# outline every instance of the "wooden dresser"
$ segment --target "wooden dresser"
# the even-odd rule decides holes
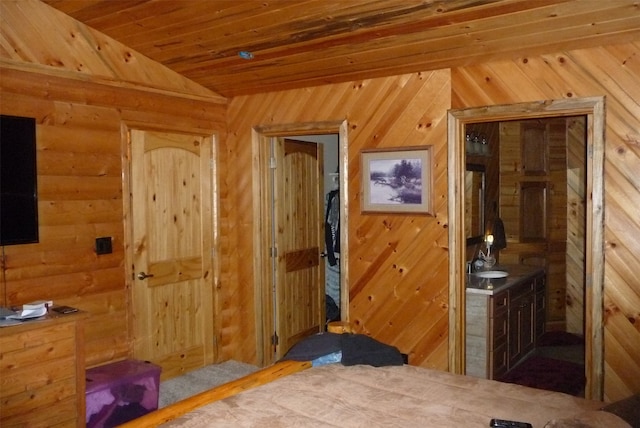
[[[544,332],[545,273],[543,269],[521,266],[513,266],[502,269],[510,273],[507,278],[477,281],[472,283],[476,287],[467,287],[466,300],[466,374],[483,378],[496,379],[505,374],[535,348],[537,340]]]
[[[81,312],[67,315],[52,315],[43,320],[26,321],[20,325],[0,328],[0,424],[3,428],[17,426],[42,427],[58,426],[63,427],[85,426],[85,373],[83,331],[83,320],[86,315]]]

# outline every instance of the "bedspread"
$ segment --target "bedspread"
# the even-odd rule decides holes
[[[358,427],[488,427],[491,418],[509,419],[530,422],[534,428],[547,426],[552,427],[627,427],[628,425],[614,415],[596,410],[603,406],[603,402],[587,400],[563,394],[406,365],[376,368],[362,365],[346,367],[340,364],[331,364],[302,371],[262,386],[204,406],[163,425],[167,427]]]

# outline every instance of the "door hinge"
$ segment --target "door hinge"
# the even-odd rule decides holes
[[[275,331],[271,338],[271,344],[274,346],[278,346],[279,342],[279,338],[276,332],[275,334]]]
[[[277,258],[278,256],[278,254],[277,247],[271,247],[270,249],[271,257],[273,258]]]
[[[276,158],[275,157],[271,157],[269,160],[269,168],[271,169],[275,169],[277,164],[276,162]]]

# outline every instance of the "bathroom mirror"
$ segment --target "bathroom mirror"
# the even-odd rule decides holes
[[[480,243],[484,240],[484,222],[485,204],[484,200],[485,192],[485,166],[480,164],[467,164],[465,176],[465,214],[464,218],[465,222],[465,233],[467,246]]]

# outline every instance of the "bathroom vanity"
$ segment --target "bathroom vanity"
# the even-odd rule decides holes
[[[482,378],[497,379],[506,373],[531,351],[535,348],[537,339],[545,332],[545,284],[546,276],[544,268],[521,265],[497,265],[490,270],[467,274],[466,285],[466,374]]]

